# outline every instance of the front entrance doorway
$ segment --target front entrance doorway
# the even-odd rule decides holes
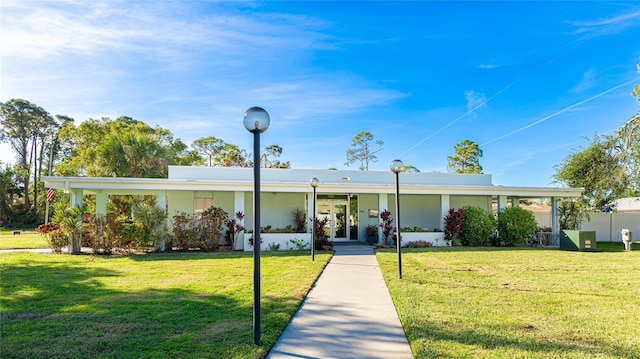
[[[328,220],[327,224],[325,227],[325,234],[331,241],[348,241],[350,236],[348,228],[350,228],[349,223],[349,206],[347,201],[325,200],[318,200],[318,218],[321,219],[327,218]]]

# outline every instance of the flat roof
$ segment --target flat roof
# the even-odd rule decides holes
[[[253,192],[253,170],[249,168],[237,168],[169,166],[170,179],[148,178],[98,177],[68,177],[44,176],[44,182],[47,187],[62,189],[80,189],[92,192],[107,191],[111,193],[129,190],[154,190],[233,191]],[[261,169],[261,190],[273,192],[293,192],[302,193],[313,192],[309,183],[310,179],[315,177],[319,179],[318,193],[346,194],[351,193],[382,193],[391,194],[395,193],[395,175],[391,172],[373,171],[312,170],[298,169]],[[406,194],[489,195],[493,196],[546,197],[580,197],[584,188],[523,187],[513,186],[495,186],[491,184],[491,175],[475,175],[440,173],[401,173],[400,178],[400,192]]]

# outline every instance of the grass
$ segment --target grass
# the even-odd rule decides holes
[[[640,244],[634,244],[634,252],[624,252],[622,243],[597,243],[602,252],[570,252],[553,249],[523,248],[502,249],[494,248],[440,248],[403,250],[403,279],[398,279],[396,253],[392,251],[378,251],[377,256],[414,354],[416,358],[640,358]]]
[[[13,235],[13,231],[2,230],[4,231],[0,231],[0,249],[26,249],[49,248],[49,245],[45,238],[32,230],[28,231],[21,231],[21,235]]]
[[[0,358],[37,358],[72,357],[123,358],[194,357],[229,358],[261,358],[272,347],[316,279],[330,258],[327,252],[319,252],[314,263],[305,252],[262,253],[262,342],[260,346],[253,345],[253,258],[251,253],[180,253],[116,256],[63,255],[24,253],[0,254],[0,335],[2,342]]]

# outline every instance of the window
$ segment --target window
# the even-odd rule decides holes
[[[195,197],[194,200],[194,214],[198,214],[203,212],[209,208],[213,206],[213,198],[209,197]]]

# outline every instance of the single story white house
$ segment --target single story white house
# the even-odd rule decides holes
[[[297,209],[305,210],[309,219],[313,217],[313,190],[309,181],[315,177],[320,181],[317,191],[317,216],[330,218],[327,233],[333,241],[366,241],[366,228],[370,225],[378,226],[381,220],[379,214],[386,209],[392,212],[392,217],[395,221],[395,176],[392,172],[372,171],[290,169],[261,169],[261,227],[284,228],[293,224],[291,213]],[[249,230],[253,230],[253,168],[169,166],[168,179],[92,177],[44,177],[46,187],[67,190],[71,195],[71,205],[82,207],[83,194],[96,194],[96,213],[106,214],[108,195],[156,195],[158,206],[166,210],[170,219],[178,212],[196,213],[214,205],[223,209],[232,216],[239,211],[245,213],[244,226]],[[514,203],[520,198],[552,198],[552,232],[559,233],[557,204],[560,199],[581,196],[582,188],[562,188],[494,186],[491,174],[401,173],[399,178],[400,184],[401,226],[443,230],[443,219],[450,208],[459,208],[466,205],[475,205],[491,211],[494,200],[500,209],[506,207],[509,199]],[[428,233],[403,233],[403,241],[427,240],[437,245],[444,245],[441,232]],[[236,249],[252,250],[246,240],[238,243]],[[297,238],[309,242],[311,235],[297,234]],[[263,236],[263,248],[274,242]],[[281,247],[285,250],[288,240],[280,238]]]

